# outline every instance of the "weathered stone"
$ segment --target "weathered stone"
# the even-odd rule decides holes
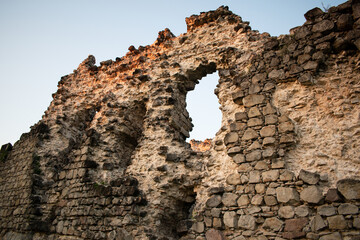
[[[303,228],[307,225],[308,221],[308,219],[306,218],[298,218],[296,219],[289,219],[285,220],[285,226],[284,231],[287,232],[298,232],[302,231]]]
[[[297,191],[294,188],[280,187],[276,189],[276,193],[278,202],[285,203],[291,203],[298,202],[299,200],[299,195]]]
[[[254,130],[250,128],[248,128],[244,133],[243,138],[242,136],[242,140],[249,140],[253,139],[258,138],[258,133]]]
[[[250,203],[249,199],[247,195],[242,195],[238,198],[237,203],[237,205],[240,206],[246,206]]]
[[[337,182],[337,188],[338,190],[346,199],[351,200],[360,199],[360,180],[350,179],[345,179]]]
[[[320,179],[320,175],[316,173],[312,173],[304,170],[302,169],[301,169],[299,174],[299,178],[304,181],[304,182],[308,184],[312,184],[313,185],[318,183]]]
[[[288,218],[293,218],[294,214],[295,214],[294,209],[292,206],[281,206],[278,211],[279,217],[281,218],[285,218],[290,219]]]
[[[237,154],[242,152],[242,148],[241,148],[237,146],[233,147],[232,147],[228,149],[227,153],[229,156],[233,156]]]
[[[311,221],[311,227],[312,231],[318,231],[325,228],[326,226],[325,222],[324,221],[320,215],[316,215]]]
[[[311,33],[311,32],[308,28],[307,26],[301,26],[303,27],[298,27],[295,31],[295,38],[298,39],[302,39],[310,35]]]
[[[238,163],[242,163],[245,162],[245,158],[243,154],[237,154],[234,156],[233,157],[234,162],[240,164]]]
[[[313,61],[309,61],[302,67],[306,70],[314,70],[314,71],[318,69],[319,65],[317,62]]]
[[[333,24],[335,23],[329,20],[324,20],[318,23],[313,26],[312,31],[317,32],[324,32],[329,31],[333,29],[335,25]]]
[[[205,228],[204,223],[202,222],[195,222],[192,227],[191,229],[198,233],[200,233],[204,232]]]
[[[241,215],[238,220],[238,227],[242,229],[255,230],[256,226],[256,220],[253,216],[249,215]]]
[[[277,180],[279,177],[279,170],[271,170],[269,171],[263,172],[262,175],[263,182],[266,182],[277,181]]]
[[[294,177],[294,173],[287,170],[285,170],[280,176],[280,180],[283,181],[292,181]]]
[[[216,228],[222,228],[223,225],[222,220],[223,219],[215,217],[214,219],[213,217],[213,227]]]
[[[342,31],[346,30],[351,29],[353,23],[352,16],[349,14],[343,14],[339,16],[337,22],[336,21],[336,25],[338,29],[338,30],[342,30]]]
[[[255,107],[250,108],[248,112],[248,117],[251,118],[261,116],[261,114],[258,108],[259,107],[253,106]]]
[[[249,95],[243,98],[243,103],[245,107],[251,107],[255,105],[263,103],[264,99],[265,101],[265,96],[261,95],[254,94],[250,95]]]
[[[225,145],[229,145],[228,144],[237,142],[239,138],[237,133],[233,132],[231,132],[227,134],[226,135],[224,139],[224,141]]]
[[[254,205],[261,205],[263,202],[263,196],[262,196],[258,194],[254,196],[251,200],[251,204]]]
[[[338,232],[333,232],[335,233],[328,234],[320,237],[319,240],[342,240],[341,234]]]
[[[251,171],[249,175],[250,175],[249,179],[249,183],[257,183],[261,182],[261,173],[258,171]]]
[[[276,124],[278,121],[278,117],[276,115],[272,114],[270,115],[266,115],[265,118],[265,125],[269,125]]]
[[[263,125],[263,120],[260,118],[252,118],[248,120],[247,124],[250,128],[251,127]]]
[[[302,200],[309,203],[314,203],[316,204],[320,202],[323,198],[322,193],[319,189],[318,187],[312,185],[304,189],[300,192],[300,196],[301,200]]]
[[[316,7],[317,8],[314,8],[308,11],[304,14],[305,19],[311,21],[318,17],[319,16],[320,16],[324,13],[320,8]]]
[[[254,168],[257,170],[268,170],[269,168],[268,164],[264,161],[258,161],[255,166]]]
[[[249,162],[254,161],[261,160],[262,156],[262,154],[261,150],[256,150],[254,151],[253,151],[248,154],[246,154],[246,161]]]
[[[273,206],[278,204],[278,203],[275,197],[274,196],[270,196],[266,195],[265,197],[264,195],[264,200],[266,205],[269,206]]]
[[[211,212],[211,216],[214,217],[220,217],[221,211],[221,209],[217,208],[212,208],[210,214]]]
[[[282,235],[283,238],[288,239],[294,239],[303,237],[307,234],[304,232],[283,232]]]
[[[309,215],[309,208],[307,206],[303,205],[296,207],[295,210],[295,214],[300,217],[305,217]]]
[[[222,197],[222,202],[224,205],[225,206],[237,206],[236,199],[237,201],[238,197],[236,194],[230,193],[224,193]]]
[[[206,233],[206,235],[205,233],[206,240],[225,240],[225,237],[222,232],[215,229],[209,229]]]
[[[237,223],[237,216],[236,212],[232,211],[228,211],[224,213],[223,219],[224,225],[231,228],[235,227]]]
[[[222,199],[220,195],[214,195],[208,199],[206,203],[207,206],[213,208],[217,207],[222,201]]]
[[[218,194],[220,193],[220,194],[224,192],[224,187],[211,187],[211,189],[210,187],[208,191],[210,195],[214,194]]]
[[[282,227],[284,222],[280,220],[276,217],[272,217],[270,218],[266,218],[265,221],[262,226],[265,229],[269,229],[273,231],[280,231]]]
[[[272,79],[281,80],[285,78],[285,74],[284,70],[280,69],[281,70],[272,70],[269,74],[269,78]]]
[[[354,218],[353,223],[353,227],[359,229],[360,229],[360,217],[356,217],[358,218]]]
[[[342,200],[342,198],[340,196],[338,191],[336,190],[338,189],[329,189],[326,195],[325,201],[326,200],[328,202],[337,202]]]
[[[268,102],[264,108],[263,106],[263,114],[266,115],[275,114],[277,112],[275,108],[269,103]]]
[[[246,112],[237,112],[235,115],[235,120],[237,121],[246,120],[248,118]]]
[[[268,125],[270,126],[266,126],[261,129],[260,134],[263,137],[271,137],[275,135],[276,131],[276,127],[273,125]]]
[[[293,123],[289,122],[284,122],[280,124],[279,123],[278,129],[279,133],[292,132],[294,129],[294,127]]]
[[[327,220],[329,225],[329,229],[338,230],[342,230],[347,228],[347,224],[344,217],[341,215],[336,215],[334,216],[328,217]]]
[[[232,174],[231,174],[226,178],[226,182],[231,185],[236,185],[241,184],[241,178],[240,174],[234,173]]]
[[[359,213],[359,209],[356,205],[349,203],[343,203],[345,204],[341,204],[338,208],[338,213],[344,215],[355,214]]]
[[[319,206],[317,210],[318,214],[322,216],[332,216],[336,214],[336,210],[333,206],[329,205],[322,205],[324,206]]]

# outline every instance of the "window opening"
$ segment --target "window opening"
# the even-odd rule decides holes
[[[219,108],[218,98],[214,93],[215,88],[218,83],[219,77],[217,70],[215,73],[209,74],[201,79],[197,85],[195,86],[195,90],[191,91],[187,94],[187,109],[191,118],[192,118],[193,129],[190,133],[190,142],[194,150],[201,151],[206,151],[210,146],[210,140],[206,139],[212,139],[221,126],[221,122],[222,114]],[[206,145],[208,148],[206,149]],[[201,148],[205,148],[204,150]]]

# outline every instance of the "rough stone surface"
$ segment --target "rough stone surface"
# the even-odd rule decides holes
[[[354,239],[359,230],[359,196],[360,88],[359,81],[360,41],[360,4],[356,1],[349,1],[326,12],[314,8],[305,14],[306,24],[290,29],[290,34],[277,37],[251,30],[249,24],[223,6],[216,10],[186,17],[187,32],[176,37],[169,29],[162,30],[153,44],[136,48],[131,46],[125,56],[95,64],[95,56],[89,56],[72,73],[61,78],[51,103],[41,120],[12,147],[5,145],[0,149],[0,239],[7,239],[170,239],[278,239]],[[220,80],[214,92],[219,99],[222,121],[219,130],[212,139],[186,141],[193,127],[191,117],[186,109],[186,96],[203,77],[217,71]],[[324,202],[322,193],[327,193]]]
[[[285,203],[292,202],[297,201],[295,202],[299,201],[299,195],[297,191],[294,188],[280,187],[276,189],[276,193],[278,202]]]
[[[304,201],[310,203],[319,203],[323,198],[323,197],[322,193],[318,187],[314,186],[310,186],[304,189],[300,192],[300,198]]]

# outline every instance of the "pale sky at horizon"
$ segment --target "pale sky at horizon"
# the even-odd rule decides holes
[[[185,18],[193,14],[216,9],[222,5],[227,5],[231,11],[240,16],[245,21],[250,21],[251,28],[264,32],[268,32],[272,35],[288,34],[289,29],[301,25],[305,22],[303,14],[314,7],[335,6],[346,1],[334,0],[315,1],[311,0],[256,0],[252,1],[232,0],[204,0],[196,1],[192,0],[174,1],[156,0],[152,1],[138,0],[128,1],[100,0],[0,0],[0,146],[8,142],[14,143],[19,139],[21,134],[29,131],[29,127],[38,122],[52,100],[51,94],[57,91],[57,83],[63,75],[71,73],[90,53],[96,57],[97,63],[125,55],[129,46],[149,45],[155,41],[159,31],[168,28],[177,36],[186,31]],[[188,108],[196,129],[197,125],[195,119],[199,122],[204,122],[210,116],[214,116],[213,110],[208,110],[207,114],[192,113]],[[192,137],[201,140],[213,136],[220,126],[218,125],[213,129],[206,128]],[[203,91],[213,94],[214,86],[210,84]],[[200,92],[196,96],[203,101],[205,105],[208,101],[201,96]],[[199,84],[195,91],[201,90]],[[214,111],[219,112],[217,105]],[[205,135],[210,132],[210,136]]]

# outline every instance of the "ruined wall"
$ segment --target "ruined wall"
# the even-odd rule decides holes
[[[332,8],[326,14],[317,8],[305,13],[306,22],[303,26],[292,29],[290,35],[274,37],[251,30],[250,25],[224,7],[187,18],[188,32],[176,37],[167,29],[161,32],[154,44],[136,49],[132,45],[125,57],[102,62],[97,67],[93,55],[84,60],[72,74],[62,77],[52,101],[43,118],[29,133],[22,136],[4,161],[0,162],[0,226],[2,239],[243,239],[358,239],[360,226],[359,208],[360,204],[359,157],[359,95],[360,3],[354,0]],[[223,116],[220,129],[205,152],[194,151],[186,141],[192,128],[191,120],[186,109],[186,96],[201,78],[217,70],[220,77],[215,93],[218,97]]]

